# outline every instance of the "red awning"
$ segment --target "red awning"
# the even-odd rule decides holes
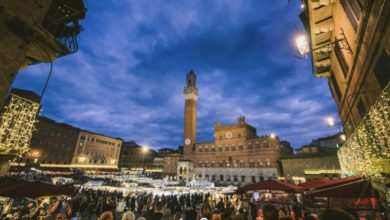
[[[37,198],[45,196],[67,195],[71,194],[72,190],[70,187],[62,186],[58,186],[50,184],[37,182],[19,181],[15,181],[17,182],[12,182],[0,185],[0,196],[14,198],[21,198],[25,197],[32,198]]]
[[[272,193],[291,193],[300,192],[301,188],[301,187],[286,183],[272,180],[268,180],[264,181],[261,181],[241,188],[236,191],[237,194],[243,194],[249,192],[262,191],[266,191]]]
[[[309,188],[313,187],[326,183],[330,182],[331,180],[323,178],[313,178],[315,179],[311,179],[305,182],[298,184],[298,186],[305,188]]]
[[[327,182],[313,187],[309,187],[305,188],[305,193],[307,196],[328,197],[333,197],[338,198],[336,197],[351,198],[375,198],[379,197],[379,193],[373,188],[369,180],[358,177],[349,177],[351,178],[346,178]]]

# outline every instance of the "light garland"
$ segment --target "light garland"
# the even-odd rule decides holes
[[[338,152],[341,167],[344,174],[363,176],[368,177],[375,181],[385,183],[387,177],[383,174],[390,173],[390,103],[390,82],[378,97],[375,103],[366,114],[355,131],[342,146]]]
[[[9,102],[4,108],[3,114],[0,119],[0,154],[20,156],[28,151],[30,142],[34,128],[34,124],[36,120],[37,113],[40,107],[40,104],[31,100],[21,97],[11,92]]]

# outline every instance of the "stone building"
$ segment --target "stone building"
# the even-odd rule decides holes
[[[120,155],[120,160],[119,167],[126,170],[138,171],[141,172],[146,170],[147,169],[152,169],[153,167],[153,163],[156,153],[152,150],[145,147],[143,147],[139,145],[133,141],[128,141],[130,142],[124,142],[122,146],[122,149]]]
[[[210,180],[222,184],[240,184],[249,183],[266,179],[276,179],[278,176],[278,160],[280,156],[292,154],[292,149],[288,142],[280,142],[278,138],[274,135],[257,136],[257,132],[255,128],[247,124],[244,117],[239,117],[237,124],[222,126],[220,122],[216,122],[214,126],[214,141],[205,143],[196,143],[196,105],[198,94],[198,90],[196,87],[196,75],[192,70],[187,76],[187,84],[184,90],[185,101],[184,128],[184,160],[178,164],[178,177],[184,179],[193,178]],[[193,173],[188,173],[190,169]]]
[[[97,169],[101,168],[108,169],[118,169],[119,162],[122,143],[123,141],[118,138],[114,138],[94,133],[87,131],[81,130],[78,136],[73,158],[72,161],[72,167],[78,168],[91,169]]]
[[[328,178],[333,179],[341,177],[341,171],[339,162],[337,154],[337,148],[333,148],[319,147],[315,145],[305,145],[299,149],[297,154],[283,157],[280,160],[282,165],[283,175],[286,181],[296,183],[304,182],[310,179],[317,178]]]
[[[46,117],[39,117],[36,125],[36,129],[33,134],[30,145],[30,149],[28,153],[24,156],[22,162],[29,166],[52,167],[70,167],[72,160],[76,144],[79,134],[80,129],[64,123],[59,123],[53,120]]]
[[[183,158],[183,155],[178,153],[171,153],[164,156],[163,176],[167,176],[171,179],[176,179],[177,173],[177,165],[179,161]]]
[[[17,1],[11,0],[2,0],[0,3],[0,97],[0,108],[3,106],[5,98],[19,70],[26,68],[26,66],[40,62],[52,62],[58,57],[64,56],[76,52],[78,48],[77,40],[77,36],[82,29],[78,21],[85,17],[86,11],[82,0],[65,0],[61,1],[47,0],[42,0],[38,1],[32,0]]]
[[[310,38],[313,68],[316,77],[326,78],[338,108],[338,111],[347,139],[340,149],[338,153],[343,174],[348,175],[356,175],[369,177],[384,194],[389,190],[390,176],[390,150],[389,146],[390,122],[389,118],[390,112],[389,100],[390,96],[390,0],[327,0],[323,1],[311,0],[302,0],[303,10],[300,16]]]

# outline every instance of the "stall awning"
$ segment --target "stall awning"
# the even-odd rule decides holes
[[[273,193],[291,193],[300,192],[301,188],[301,187],[286,183],[272,180],[269,180],[265,181],[261,181],[241,188],[236,191],[237,194],[241,194],[253,192],[261,192],[261,191]]]
[[[369,180],[355,177],[351,177],[353,178],[348,178],[331,181],[308,188],[305,189],[305,194],[308,196],[326,197],[343,198],[377,198],[379,195],[377,191],[373,188]]]
[[[25,198],[23,197],[32,198],[37,198],[46,196],[67,195],[71,194],[72,190],[70,187],[62,186],[58,186],[50,184],[38,182],[19,181],[15,181],[0,185],[0,196],[14,198]]]
[[[331,180],[323,178],[313,178],[315,179],[311,179],[305,182],[298,184],[298,186],[305,188],[309,188],[313,187],[326,183],[330,182]]]

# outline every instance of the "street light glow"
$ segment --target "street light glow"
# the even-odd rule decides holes
[[[271,133],[270,136],[273,140],[274,139],[276,138],[276,134],[275,133]]]
[[[347,138],[345,134],[341,134],[340,137],[340,139],[344,142],[345,142]]]
[[[301,34],[297,36],[295,40],[296,46],[299,52],[302,56],[308,53],[309,53],[310,49],[309,48],[308,42],[306,36],[303,34]]]
[[[142,148],[142,152],[145,153],[147,153],[149,148],[147,146],[143,146]]]
[[[333,127],[335,124],[334,118],[329,116],[329,117],[326,118],[326,121],[329,126]]]

